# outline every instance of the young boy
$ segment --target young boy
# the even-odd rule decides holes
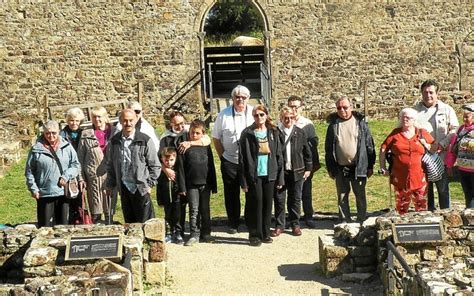
[[[190,237],[185,245],[190,246],[198,242],[208,242],[212,241],[211,234],[210,199],[210,192],[217,193],[217,185],[213,155],[210,145],[208,146],[192,146],[187,149],[185,153],[178,155],[177,166],[178,193],[186,196],[188,200],[190,208],[189,220],[190,226]],[[205,133],[205,124],[200,120],[195,120],[191,122],[187,136],[190,141],[196,141],[201,139]],[[200,226],[198,222],[198,213],[201,219]]]
[[[169,179],[166,174],[160,174],[157,185],[157,197],[158,205],[164,206],[165,220],[170,227],[171,239],[172,243],[181,244],[185,243],[182,237],[182,227],[180,223],[181,207],[180,198],[178,194],[176,182]],[[172,170],[174,170],[177,154],[176,149],[172,147],[164,147],[160,153],[160,157],[163,167]]]

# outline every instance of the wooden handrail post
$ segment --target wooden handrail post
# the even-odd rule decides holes
[[[138,100],[137,100],[141,105],[141,106],[145,105],[143,103],[143,82],[138,82]]]

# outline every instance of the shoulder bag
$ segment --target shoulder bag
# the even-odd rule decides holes
[[[65,197],[69,199],[74,199],[78,197],[79,193],[79,185],[76,177],[66,182],[66,185],[64,189],[65,193]],[[59,168],[61,175],[63,175],[63,169],[60,161],[56,153],[51,145],[50,146],[50,150]]]
[[[443,162],[441,158],[437,152],[431,154],[427,148],[422,144],[425,150],[425,152],[421,159],[426,175],[428,182],[436,182],[442,179],[442,176],[444,172],[444,166]],[[422,133],[423,132],[419,131],[419,139],[423,139]]]

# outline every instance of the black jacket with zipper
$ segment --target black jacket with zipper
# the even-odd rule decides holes
[[[259,144],[255,134],[255,126],[251,125],[242,131],[239,143],[240,147],[239,152],[239,165],[242,173],[240,182],[242,188],[248,188],[248,183],[255,183],[258,177],[257,174],[257,159],[259,148]],[[267,135],[270,152],[268,159],[268,177],[269,181],[276,181],[276,186],[284,184],[282,145],[279,135],[279,131],[275,128],[267,127]]]
[[[291,166],[292,168],[291,173],[293,173],[294,179],[296,181],[303,179],[304,173],[306,171],[312,171],[313,167],[312,158],[312,154],[310,148],[306,139],[306,135],[304,131],[296,126],[293,126],[289,140],[285,146],[285,134],[281,129],[279,134],[282,145],[282,152],[284,161],[282,166],[284,166],[287,160],[286,158],[287,156],[286,150],[288,146],[290,146],[291,152]]]

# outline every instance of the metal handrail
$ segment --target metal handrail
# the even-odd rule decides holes
[[[270,109],[271,101],[270,103],[271,97],[270,78],[269,74],[268,69],[265,64],[262,62],[260,63],[261,89],[261,93],[263,102],[266,107]]]
[[[201,83],[202,79],[203,71],[205,69],[201,69],[181,87],[170,97],[166,100],[163,104],[164,109],[167,110],[171,108],[173,106],[185,96],[196,86]],[[205,103],[205,93],[204,95],[203,104]],[[178,96],[178,94],[182,92],[184,90],[182,94]],[[171,100],[176,97],[178,97],[173,101]],[[197,81],[196,78],[200,78]],[[164,107],[167,106],[168,104],[168,107]]]

